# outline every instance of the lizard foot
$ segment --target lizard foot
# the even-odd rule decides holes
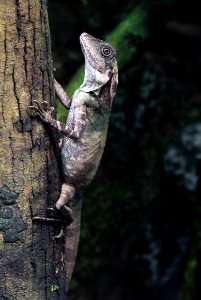
[[[49,224],[53,225],[55,224],[59,224],[64,226],[68,226],[69,225],[73,222],[72,211],[70,208],[65,205],[65,207],[62,207],[60,210],[52,208],[51,207],[47,208],[47,217],[45,216],[36,216],[32,218],[32,221],[38,223]]]
[[[73,212],[71,208],[66,205],[64,205],[61,207],[60,208],[56,207],[57,209],[58,210],[59,210],[62,216],[62,218],[66,219],[66,221],[67,219],[69,224],[73,222],[74,218],[73,217]]]
[[[65,205],[64,206],[59,208],[59,210],[56,206],[55,208],[49,207],[47,209],[47,214],[48,218],[60,218],[58,219],[62,218],[66,223],[70,224],[72,223],[74,218],[73,217],[73,213],[72,209]]]
[[[50,123],[51,125],[52,119],[52,112],[54,111],[54,107],[49,107],[48,109],[48,103],[47,101],[43,101],[40,105],[37,100],[34,100],[33,102],[33,106],[30,106],[30,111],[32,116],[38,116],[43,122]]]

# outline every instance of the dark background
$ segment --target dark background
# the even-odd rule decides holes
[[[121,48],[117,49],[119,67],[119,85],[112,112],[106,148],[98,173],[86,193],[82,216],[82,228],[79,252],[68,300],[201,300],[201,211],[200,188],[201,137],[201,17],[198,5],[200,1],[176,1],[95,0],[69,1],[49,0],[49,14],[54,66],[57,70],[55,76],[63,86],[67,86],[75,72],[84,61],[79,44],[79,35],[84,31],[103,39],[117,28],[122,21],[126,21],[132,10],[138,19],[138,26],[130,25],[129,33],[115,37],[118,45],[128,45],[124,52],[120,54]],[[124,60],[132,48],[138,49],[128,61]],[[147,35],[136,34],[141,25]],[[139,5],[145,17],[141,19],[138,9]]]

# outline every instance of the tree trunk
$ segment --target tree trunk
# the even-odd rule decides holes
[[[46,208],[54,204],[59,195],[60,185],[59,171],[56,156],[56,151],[52,145],[51,140],[55,137],[50,135],[38,121],[29,117],[28,109],[33,100],[41,101],[45,100],[52,105],[53,101],[53,82],[52,63],[46,1],[42,0],[0,0],[0,135],[0,300],[45,299],[66,299],[65,282],[65,274],[63,258],[63,244],[59,241],[54,241],[52,237],[59,231],[58,227],[37,223],[32,223],[32,216],[46,216]]]

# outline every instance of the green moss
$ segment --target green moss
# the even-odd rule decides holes
[[[134,57],[138,50],[139,44],[143,40],[148,37],[147,20],[148,13],[142,4],[140,4],[119,24],[113,32],[106,36],[106,40],[112,43],[116,47],[117,51],[117,57],[119,69],[120,69]]]
[[[186,286],[191,287],[193,286],[194,277],[193,275],[196,268],[198,264],[197,259],[193,258],[191,258],[187,264],[185,276],[186,284]]]
[[[55,284],[54,284],[52,285],[51,286],[51,292],[57,292],[59,290],[59,286]]]
[[[195,226],[194,231],[195,229],[194,237],[189,254],[189,256],[186,264],[184,276],[184,282],[183,287],[180,294],[179,300],[191,300],[195,299],[196,291],[200,288],[198,287],[199,283],[199,279],[197,279],[198,273],[200,269],[200,262],[201,242],[201,224],[200,220],[201,210],[201,206],[197,207],[197,217],[195,221]]]

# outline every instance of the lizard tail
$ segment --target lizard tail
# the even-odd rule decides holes
[[[81,212],[82,201],[80,200],[76,202],[76,203],[73,207],[73,213],[74,219],[72,223],[64,229],[65,249],[64,259],[65,263],[66,277],[66,285],[67,291],[71,279],[76,259],[78,248],[80,232]]]

